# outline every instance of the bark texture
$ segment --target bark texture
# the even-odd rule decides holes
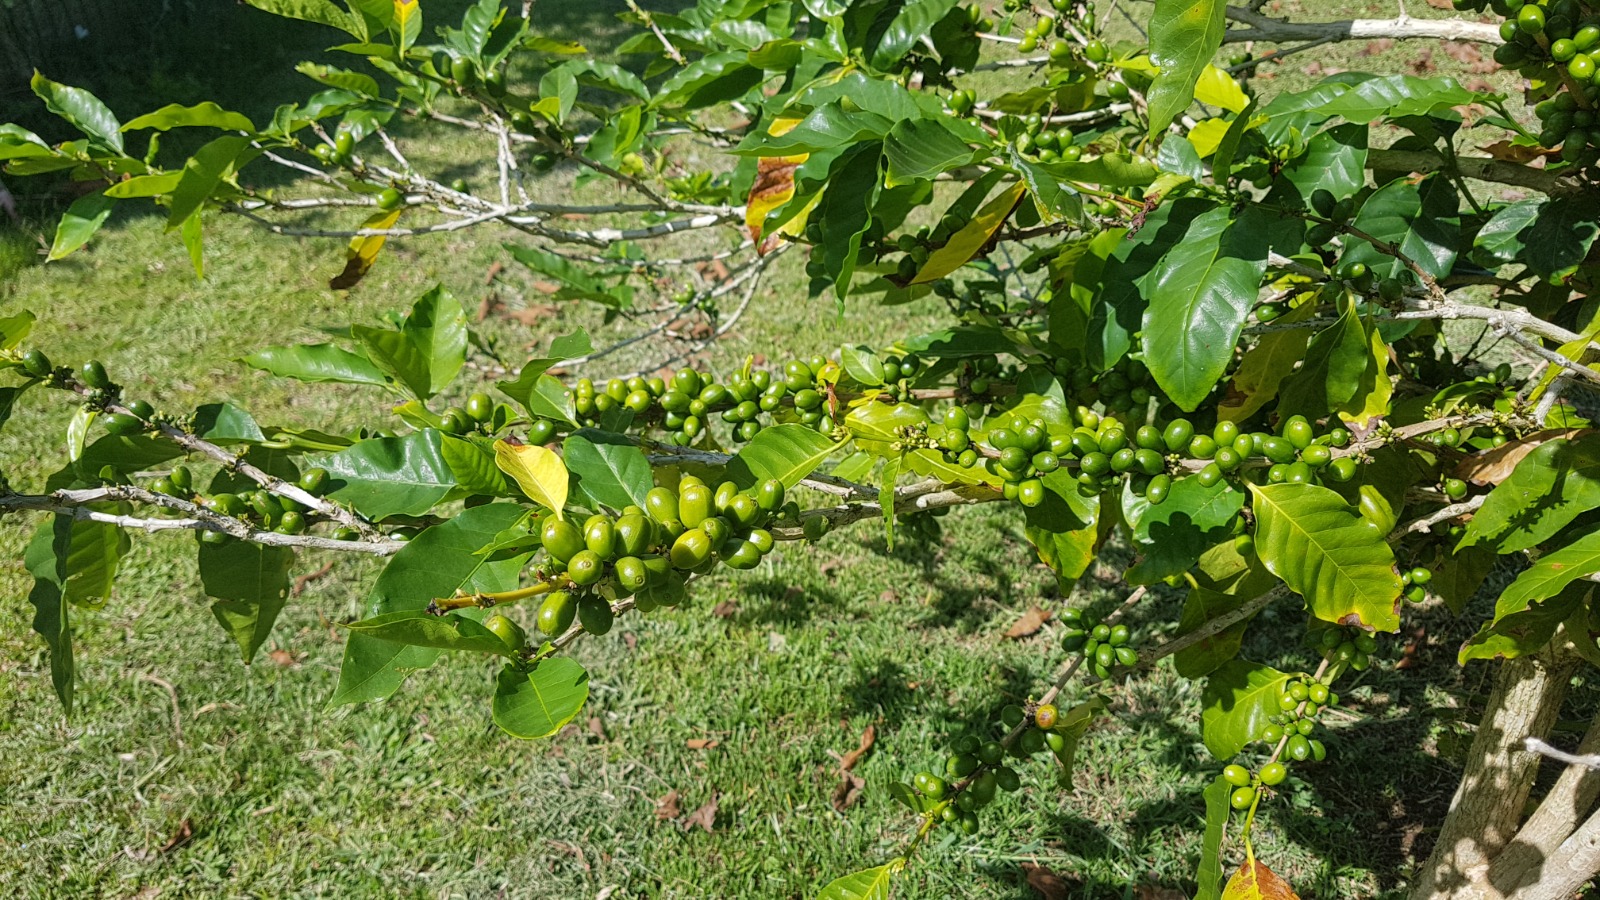
[[[1413,887],[1410,900],[1504,900],[1507,896],[1490,881],[1491,864],[1517,835],[1540,758],[1521,747],[1525,736],[1546,737],[1555,720],[1577,662],[1573,658],[1548,651],[1503,662],[1471,748],[1465,771],[1433,851]]]

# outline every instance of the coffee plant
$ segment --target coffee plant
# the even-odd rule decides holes
[[[336,324],[325,343],[255,348],[243,363],[289,380],[357,384],[394,400],[393,415],[346,434],[264,423],[229,402],[173,409],[94,360],[59,359],[29,341],[32,313],[0,318],[0,422],[22,401],[70,408],[63,459],[44,485],[6,484],[0,510],[42,513],[25,554],[35,616],[62,705],[74,703],[74,629],[91,626],[135,534],[190,532],[215,617],[249,662],[285,605],[296,555],[321,550],[388,558],[348,638],[334,705],[380,701],[448,653],[499,657],[491,717],[510,736],[535,739],[556,734],[586,703],[588,674],[564,652],[628,616],[681,615],[698,582],[857,523],[879,523],[892,542],[925,539],[927,518],[979,503],[1008,504],[1060,584],[1059,678],[991,723],[908,760],[891,792],[909,810],[902,852],[820,888],[822,898],[880,897],[940,828],[981,834],[986,809],[1040,775],[1070,785],[1078,742],[1108,711],[1108,697],[1057,705],[1070,679],[1115,683],[1170,659],[1180,676],[1203,680],[1202,740],[1222,768],[1207,790],[1197,897],[1293,897],[1251,844],[1255,812],[1294,790],[1288,775],[1340,751],[1324,720],[1347,673],[1385,664],[1382,648],[1420,604],[1463,613],[1494,567],[1511,574],[1459,662],[1495,668],[1494,685],[1448,817],[1410,889],[1412,898],[1570,898],[1600,869],[1596,719],[1573,757],[1545,746],[1578,667],[1600,664],[1600,439],[1587,418],[1600,377],[1594,241],[1600,229],[1600,8],[1583,0],[1455,0],[1459,18],[1292,22],[1217,0],[1005,2],[1000,8],[943,0],[704,0],[668,14],[629,3],[623,67],[541,34],[531,11],[480,0],[458,21],[427,29],[419,0],[248,0],[262,10],[326,25],[351,67],[302,64],[316,91],[260,123],[211,103],[163,106],[124,123],[89,92],[34,75],[37,97],[82,136],[54,144],[14,124],[0,125],[5,172],[93,184],[62,216],[49,256],[73,254],[120,204],[155,203],[202,271],[204,220],[241,215],[275,234],[349,241],[333,290],[356,286],[390,240],[477,228],[503,231],[508,255],[572,302],[600,304],[609,320],[651,323],[621,344],[596,348],[584,331],[554,338],[540,357],[513,361],[473,335],[460,301],[436,287],[387,324]],[[884,346],[795,346],[791,358],[712,371],[684,363],[750,314],[761,278],[785,255],[801,256],[810,295],[827,304],[943,302],[949,327]],[[1468,89],[1450,78],[1350,71],[1274,96],[1256,76],[1281,57],[1348,38],[1477,42],[1505,71],[1508,96]],[[1239,656],[1244,634],[1269,604],[1304,604],[1304,669],[1284,671]],[[457,132],[494,155],[492,182],[442,181],[409,161],[406,135]],[[1125,602],[1111,611],[1076,608],[1071,589],[1108,546],[1132,547]],[[663,363],[607,378],[571,378],[627,344],[661,348]],[[1187,591],[1180,622],[1155,622],[1140,603],[1160,584]],[[575,179],[570,203],[530,200],[528,185],[555,169]],[[188,158],[167,164],[159,138],[180,128],[205,140]],[[1540,750],[1575,764],[1532,802]],[[500,613],[509,604],[536,606],[534,634]]]

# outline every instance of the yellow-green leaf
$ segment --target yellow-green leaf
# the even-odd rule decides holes
[[[347,250],[347,262],[344,270],[329,282],[330,289],[345,290],[355,286],[371,268],[388,237],[382,234],[358,236],[352,239]],[[390,211],[381,211],[368,218],[362,225],[361,229],[392,229],[397,222],[402,209]]]
[[[569,486],[569,473],[560,456],[545,447],[531,444],[514,445],[502,440],[495,443],[496,463],[501,470],[515,479],[525,494],[535,502],[553,511],[559,520],[564,516],[563,509],[567,499]]]
[[[1218,418],[1225,421],[1240,422],[1249,418],[1276,396],[1280,385],[1304,356],[1310,332],[1301,328],[1267,333],[1244,354],[1218,408]],[[1285,315],[1282,321],[1297,322],[1310,317],[1315,311],[1315,303],[1305,303]]]
[[[987,243],[1008,217],[1021,199],[1026,189],[1025,183],[1018,181],[985,204],[971,220],[965,225],[942,247],[930,254],[912,282],[918,284],[930,282],[949,275],[967,262]]]
[[[1263,486],[1249,485],[1256,522],[1256,549],[1266,568],[1305,598],[1309,610],[1319,619],[1346,625],[1358,625],[1391,632],[1399,628],[1397,605],[1403,586],[1394,569],[1395,558],[1382,530],[1372,526],[1333,491],[1316,485],[1283,483]]]
[[[1364,430],[1373,418],[1387,413],[1393,390],[1393,385],[1388,374],[1389,351],[1376,328],[1368,325],[1368,338],[1370,353],[1367,368],[1360,379],[1354,396],[1347,402],[1335,410],[1342,420]]]
[[[1249,103],[1249,99],[1233,76],[1215,66],[1207,64],[1202,72],[1195,86],[1195,99],[1209,105],[1223,108],[1236,113],[1241,112]]]

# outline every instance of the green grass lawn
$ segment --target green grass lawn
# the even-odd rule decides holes
[[[592,674],[591,703],[572,728],[548,742],[516,742],[489,723],[492,669],[465,659],[438,665],[383,705],[325,713],[343,648],[339,624],[355,617],[377,563],[304,554],[296,574],[319,573],[283,615],[258,662],[246,668],[209,614],[185,536],[138,536],[106,609],[78,614],[79,712],[68,722],[54,702],[43,645],[32,633],[21,551],[33,522],[14,518],[0,526],[0,759],[0,891],[13,896],[802,897],[832,877],[889,859],[914,826],[884,787],[941,762],[949,737],[991,724],[1001,706],[1041,694],[1061,660],[1051,631],[1014,641],[1002,635],[1032,605],[1059,606],[1052,575],[1035,562],[1014,509],[978,508],[941,519],[942,533],[886,549],[880,529],[864,526],[811,546],[786,546],[755,571],[711,578],[686,607],[649,618],[627,617],[609,637],[581,641],[574,652]],[[511,310],[546,302],[514,269],[485,284],[507,234],[482,230],[392,244],[368,279],[347,295],[325,288],[343,262],[339,242],[275,238],[238,220],[207,219],[208,275],[196,281],[180,245],[154,214],[120,214],[88,250],[49,266],[32,265],[38,228],[8,231],[0,242],[0,313],[38,312],[37,342],[64,364],[99,355],[131,391],[168,410],[230,399],[267,421],[337,430],[384,415],[384,397],[357,389],[275,382],[236,361],[261,346],[319,339],[319,328],[373,320],[441,282],[473,309],[491,292]],[[1163,669],[1110,691],[1111,713],[1092,731],[1067,791],[1041,762],[1024,771],[1024,791],[991,807],[976,838],[938,835],[896,889],[899,897],[1034,897],[1023,867],[1042,864],[1066,879],[1070,898],[1151,898],[1143,887],[1189,885],[1200,847],[1203,787],[1218,771],[1199,742],[1199,687]],[[1394,889],[1450,798],[1465,713],[1486,689],[1487,667],[1468,668],[1448,694],[1455,646],[1473,629],[1435,608],[1417,620],[1429,632],[1416,669],[1378,665],[1341,688],[1349,709],[1332,719],[1331,761],[1303,769],[1258,822],[1256,848],[1307,897],[1375,896]],[[754,310],[710,355],[724,369],[753,353],[832,350],[839,338],[880,344],[944,321],[933,303],[893,309],[806,300],[796,253],[764,285]],[[145,91],[192,103],[220,83],[263,110],[303,89],[285,64],[321,39],[290,28],[277,58],[224,77],[160,60],[160,84],[98,83],[120,113],[142,112]],[[23,408],[0,435],[12,485],[36,490],[60,458],[70,406]],[[615,338],[638,325],[601,326],[594,309],[560,309],[531,326],[493,315],[479,327],[513,358],[580,323]],[[1286,603],[1265,613],[1246,655],[1290,669],[1311,665],[1310,656],[1271,643],[1272,624],[1293,632],[1304,615]],[[856,769],[867,789],[851,809],[834,809],[837,763],[871,725],[877,742]],[[1182,597],[1163,588],[1131,616],[1141,641],[1169,635]],[[484,178],[479,147],[422,136],[418,158]],[[1083,582],[1071,602],[1106,610],[1128,592],[1109,565]],[[577,3],[551,4],[557,32],[582,32]],[[594,375],[650,359],[643,349],[607,362]],[[684,821],[714,802],[710,831]],[[569,176],[559,170],[541,189],[560,195]],[[43,222],[50,203],[28,203]]]

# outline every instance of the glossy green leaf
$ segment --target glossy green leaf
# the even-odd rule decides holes
[[[454,612],[439,616],[424,610],[397,610],[345,625],[351,632],[389,642],[443,650],[487,653],[508,656],[513,654],[512,648],[493,632],[473,619]]]
[[[333,382],[384,386],[389,383],[383,372],[365,356],[333,345],[325,343],[263,349],[242,359],[247,365],[281,377],[287,377],[306,382]]]
[[[1530,603],[1555,596],[1576,580],[1600,572],[1600,530],[1591,530],[1564,546],[1542,556],[1503,591],[1496,605],[1496,619],[1527,608]]]
[[[415,301],[401,329],[408,342],[425,361],[428,374],[429,396],[439,393],[452,382],[464,364],[469,337],[466,313],[458,300],[440,285],[436,285]]]
[[[95,95],[84,89],[60,84],[52,81],[35,71],[31,80],[32,91],[43,101],[50,112],[66,121],[100,147],[120,155],[124,152],[121,125],[109,108]]]
[[[1539,218],[1544,207],[1550,201],[1542,197],[1516,201],[1500,207],[1478,232],[1474,239],[1473,258],[1485,266],[1500,266],[1514,261],[1523,253],[1526,243],[1522,233]]]
[[[171,194],[167,224],[168,229],[176,228],[202,207],[217,189],[219,184],[244,162],[261,152],[251,147],[251,138],[237,135],[226,135],[212,140],[194,153],[185,164],[179,182]]]
[[[912,119],[896,123],[889,131],[884,142],[884,154],[886,162],[886,183],[891,186],[929,179],[970,161],[975,152],[948,128],[935,119]]]
[[[589,693],[589,678],[582,666],[568,657],[556,656],[540,660],[530,672],[510,663],[502,669],[498,678],[492,706],[494,723],[511,736],[527,739],[545,738],[556,733],[576,716],[586,701]]]
[[[831,284],[839,301],[844,302],[857,263],[862,239],[872,220],[872,212],[881,182],[879,171],[881,156],[879,145],[872,144],[850,153],[832,171],[832,176],[821,200],[810,215],[809,222],[819,230],[819,242],[808,269],[818,268],[812,279],[812,294],[819,293],[822,288]]]
[[[70,618],[70,606],[64,590],[70,571],[68,560],[71,542],[70,519],[56,516],[43,523],[35,532],[25,551],[23,563],[34,580],[28,600],[36,609],[31,628],[43,637],[48,647],[52,684],[65,712],[70,715],[74,703],[75,663]]]
[[[224,109],[211,101],[205,101],[188,107],[175,103],[169,104],[157,110],[137,117],[122,126],[122,132],[149,129],[159,131],[165,131],[179,127],[213,127],[225,130],[255,132],[256,128],[249,118],[239,113]]]
[[[1201,733],[1206,747],[1217,760],[1230,761],[1248,744],[1257,740],[1269,717],[1280,713],[1279,700],[1288,679],[1287,675],[1267,665],[1237,659],[1221,665],[1209,677],[1201,698],[1202,706]]]
[[[1593,204],[1576,198],[1559,197],[1550,200],[1543,206],[1526,232],[1526,248],[1521,257],[1533,271],[1547,278],[1559,278],[1571,275],[1586,259],[1600,229],[1600,222],[1596,221]]]
[[[1220,900],[1223,874],[1221,852],[1224,835],[1231,811],[1230,799],[1234,786],[1226,782],[1219,774],[1207,787],[1203,793],[1206,812],[1199,867],[1196,874],[1197,888],[1194,900]]]
[[[457,484],[454,474],[441,452],[441,434],[433,429],[400,437],[376,438],[360,441],[347,449],[322,458],[317,463],[328,470],[330,478],[329,498],[349,505],[370,518],[380,519],[393,515],[422,515],[433,509]]]
[[[1101,496],[1084,497],[1078,492],[1076,480],[1065,468],[1043,478],[1046,491],[1044,502],[1033,508],[1024,508],[1026,537],[1034,546],[1041,561],[1055,573],[1061,590],[1065,593],[1087,571],[1107,537],[1108,528],[1103,520]]]
[[[1197,678],[1205,676],[1238,655],[1244,634],[1250,624],[1248,618],[1174,654],[1174,669],[1184,678]],[[1194,631],[1209,622],[1238,608],[1251,598],[1195,586],[1188,593],[1179,623],[1178,637]]]
[[[477,555],[477,550],[494,542],[501,533],[523,519],[528,510],[513,503],[496,503],[467,509],[448,522],[426,529],[394,555],[378,578],[363,608],[367,619],[390,612],[424,610],[433,599],[453,597],[457,592],[496,592],[515,589],[527,554],[495,559]],[[402,645],[361,634],[352,634],[346,645],[338,686],[329,707],[384,699],[393,693],[411,672],[431,666],[440,653],[435,649]],[[465,611],[461,614],[469,618],[479,615],[477,611]]]
[[[748,53],[740,50],[730,50],[706,55],[675,71],[658,89],[652,101],[654,105],[696,109],[742,97],[767,77],[762,69],[750,64]]]
[[[1255,302],[1266,264],[1267,250],[1275,220],[1265,212],[1249,208],[1236,220],[1230,218],[1230,209],[1221,206],[1201,214],[1191,222],[1181,242],[1172,248],[1141,282],[1149,303],[1143,318],[1144,359],[1156,381],[1183,410],[1194,410],[1215,386],[1231,360],[1246,318]]]
[[[889,900],[889,890],[893,876],[904,866],[904,860],[896,859],[885,865],[853,873],[836,879],[825,886],[816,896],[816,900]]]
[[[1283,178],[1297,189],[1301,203],[1307,202],[1317,190],[1328,190],[1337,200],[1353,196],[1365,186],[1369,128],[1362,125],[1346,124],[1327,129],[1313,136],[1307,143],[1305,153],[1291,161],[1283,170]]]
[[[30,334],[37,318],[30,311],[24,310],[12,315],[0,318],[0,350],[9,350],[15,347]]]
[[[847,111],[840,102],[836,101],[817,107],[796,126],[780,135],[773,135],[758,130],[747,136],[733,152],[740,154],[762,156],[785,156],[834,150],[884,137],[893,127],[894,121],[877,113],[861,110]]]
[[[878,38],[876,45],[871,47],[869,58],[872,66],[881,71],[890,71],[903,61],[908,51],[932,32],[934,26],[953,8],[958,5],[959,0],[911,0],[899,6],[893,18]]]
[[[296,556],[291,548],[259,545],[242,541],[231,540],[220,544],[198,542],[198,568],[206,595],[214,600],[211,610],[218,622],[239,647],[243,661],[248,665],[259,648],[266,640],[289,595],[290,585],[289,571]]]
[[[1423,271],[1436,278],[1444,277],[1454,264],[1461,233],[1457,219],[1459,198],[1455,188],[1447,178],[1434,174],[1418,184],[1411,183],[1411,176],[1402,177],[1378,189],[1362,205],[1352,224],[1365,233],[1396,246],[1404,256],[1416,262]],[[1362,240],[1351,238],[1341,259],[1344,265],[1363,263],[1378,279],[1393,277],[1409,271],[1402,263]]]
[[[338,67],[309,62],[303,62],[294,67],[296,71],[325,85],[344,90],[361,97],[374,98],[379,97],[380,91],[378,83],[372,76]]]
[[[1600,508],[1600,435],[1590,434],[1576,440],[1559,439],[1545,442],[1518,462],[1513,472],[1486,497],[1482,507],[1470,520],[1459,548],[1485,544],[1501,554],[1526,550],[1548,540],[1580,514]]]
[[[568,436],[563,443],[563,459],[572,477],[572,494],[574,499],[592,509],[602,505],[618,511],[630,504],[644,508],[646,495],[654,486],[652,470],[643,452],[635,445],[608,433],[585,429]]]
[[[55,516],[40,523],[36,536],[48,531],[56,543],[56,551],[61,554],[62,578],[59,587],[66,602],[91,609],[102,608],[110,595],[120,561],[131,548],[131,539],[126,531],[114,525],[84,520],[76,520],[66,516]],[[102,503],[90,507],[105,512],[127,514],[132,511],[126,503]]]
[[[1000,476],[991,473],[982,465],[964,467],[946,460],[942,450],[918,449],[905,454],[904,460],[907,469],[920,475],[937,478],[948,484],[987,484],[998,488],[1002,483]],[[834,474],[840,474],[837,469]]]
[[[1142,557],[1125,575],[1131,584],[1153,584],[1166,578],[1182,574],[1195,564],[1206,549],[1228,537],[1233,522],[1243,505],[1246,496],[1224,480],[1208,488],[1200,484],[1198,478],[1181,478],[1174,483],[1165,502],[1156,506],[1126,490],[1123,514],[1132,526],[1136,550]]]
[[[1509,659],[1537,652],[1546,646],[1556,634],[1560,625],[1578,612],[1592,589],[1592,585],[1582,582],[1566,585],[1552,597],[1508,603],[1503,600],[1497,604],[1495,617],[1464,643],[1458,652],[1458,665],[1474,659]]]
[[[1326,622],[1361,625],[1381,631],[1396,631],[1399,623],[1397,607],[1403,586],[1394,569],[1395,559],[1384,533],[1366,523],[1337,493],[1317,485],[1284,483],[1250,487],[1256,521],[1256,549],[1267,569],[1304,597],[1312,614]]]
[[[870,387],[879,386],[885,384],[885,374],[883,364],[874,349],[864,345],[854,346],[845,345],[840,351],[840,362],[848,377],[859,384]]]
[[[549,368],[563,361],[587,355],[594,351],[587,331],[580,328],[574,332],[555,339],[547,356],[531,358],[523,365],[515,379],[496,383],[497,387],[515,401],[526,406],[538,380]]]
[[[366,37],[355,16],[341,8],[331,0],[245,0],[251,6],[279,16],[327,25],[343,30],[362,40]]]
[[[198,209],[188,217],[179,227],[180,237],[190,258],[191,265],[195,272],[197,278],[204,278],[204,268],[202,222],[202,214]]]
[[[1308,111],[1327,116],[1340,116],[1354,123],[1367,124],[1378,118],[1421,115],[1487,100],[1490,96],[1464,89],[1451,77],[1424,78],[1407,75],[1390,75],[1364,79],[1352,85],[1344,85],[1345,90],[1332,92],[1332,97],[1308,107]]]
[[[116,201],[102,192],[94,192],[83,196],[74,201],[64,214],[58,225],[48,256],[48,260],[58,260],[84,246],[106,221]]]
[[[441,441],[441,455],[448,465],[461,491],[471,494],[487,496],[510,496],[513,491],[497,464],[495,454],[489,441],[481,438],[470,440],[444,435]]]
[[[205,404],[197,408],[193,420],[193,433],[197,436],[221,445],[262,442],[266,437],[252,416],[246,411],[229,403]]]
[[[1150,136],[1155,139],[1193,102],[1196,83],[1220,46],[1225,28],[1226,0],[1157,0],[1149,22],[1150,60],[1161,69],[1147,94]]]
[[[727,465],[727,476],[742,488],[749,488],[769,479],[776,479],[791,489],[814,471],[831,455],[843,445],[805,425],[790,423],[763,428]]]
[[[880,484],[878,498],[884,527],[886,548],[892,552],[894,545],[894,529],[896,516],[895,505],[895,489],[902,463],[902,457],[889,457],[885,462],[880,474]]]

